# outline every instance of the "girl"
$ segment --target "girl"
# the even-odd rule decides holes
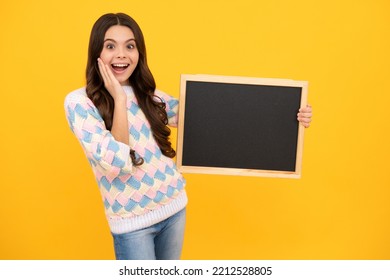
[[[70,127],[80,142],[91,165],[101,192],[109,225],[113,236],[116,259],[179,259],[183,242],[187,196],[184,188],[185,180],[178,171],[172,159],[176,154],[169,141],[170,131],[168,126],[176,126],[177,122],[178,101],[165,93],[156,89],[156,84],[147,64],[145,43],[141,29],[135,21],[126,14],[104,14],[97,20],[92,29],[89,44],[87,68],[86,72],[87,80],[86,87],[71,92],[65,99],[65,109]],[[298,119],[305,127],[309,126],[311,119],[311,107],[305,107],[298,114]]]

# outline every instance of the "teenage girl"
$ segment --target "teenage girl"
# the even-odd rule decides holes
[[[79,140],[92,168],[100,189],[109,225],[113,236],[116,259],[179,259],[182,249],[185,221],[185,209],[187,202],[184,179],[177,169],[173,159],[176,154],[169,139],[170,133],[169,126],[177,126],[178,100],[156,89],[155,81],[147,64],[145,43],[141,29],[131,17],[123,13],[107,14],[100,17],[93,26],[90,36],[86,74],[87,81],[86,86],[68,94],[65,100],[65,108],[70,128]],[[298,112],[298,120],[308,128],[311,121],[312,111],[310,105]]]

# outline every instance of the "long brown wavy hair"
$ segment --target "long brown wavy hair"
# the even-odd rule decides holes
[[[127,15],[122,13],[110,13],[102,16],[96,21],[92,29],[89,42],[88,55],[88,59],[86,71],[86,80],[87,78],[86,91],[87,95],[92,101],[99,111],[105,123],[107,129],[111,130],[113,121],[114,101],[112,97],[106,89],[98,67],[97,61],[103,49],[104,39],[106,31],[111,27],[115,25],[127,26],[131,29],[135,37],[136,44],[139,54],[139,60],[135,69],[129,78],[129,82],[137,99],[139,106],[145,115],[151,126],[153,135],[162,153],[166,156],[172,158],[177,155],[169,140],[171,131],[167,125],[168,121],[165,103],[154,95],[156,84],[153,76],[147,64],[146,49],[143,34],[139,26],[134,19]],[[138,165],[143,163],[142,159],[136,159],[133,149],[130,154],[134,164]]]

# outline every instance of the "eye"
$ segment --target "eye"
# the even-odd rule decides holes
[[[128,44],[127,47],[129,49],[134,49],[135,48],[135,44]]]
[[[109,49],[113,49],[116,47],[112,44],[106,44],[105,48]]]

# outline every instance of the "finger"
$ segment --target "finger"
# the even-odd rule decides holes
[[[313,114],[311,113],[298,113],[297,116],[301,118],[311,118]]]
[[[311,122],[311,119],[299,118],[298,120],[300,124],[301,124],[305,127],[309,127]]]
[[[105,65],[105,69],[107,76],[111,82],[117,81],[116,80],[116,79],[112,71],[109,66],[110,65],[106,65],[105,63],[104,67]]]
[[[104,64],[104,63],[99,57],[100,70],[102,75],[103,81],[106,87],[110,87],[113,83],[114,80],[115,82],[115,78],[111,70],[108,65]]]
[[[310,123],[312,121],[311,118],[298,118],[298,121],[304,123]]]
[[[299,112],[304,113],[311,113],[312,111],[312,107],[302,107],[304,108],[300,108],[299,111]]]
[[[103,62],[99,57],[98,59],[98,64],[99,70],[100,72],[104,83],[106,84],[109,80],[105,66]]]
[[[109,65],[105,64],[101,61],[102,63],[102,67],[104,72],[105,78],[105,83],[106,87],[114,87],[120,85],[119,81],[117,79],[114,74]]]
[[[300,122],[300,126],[301,125],[305,128],[306,128],[310,127],[310,123]]]

